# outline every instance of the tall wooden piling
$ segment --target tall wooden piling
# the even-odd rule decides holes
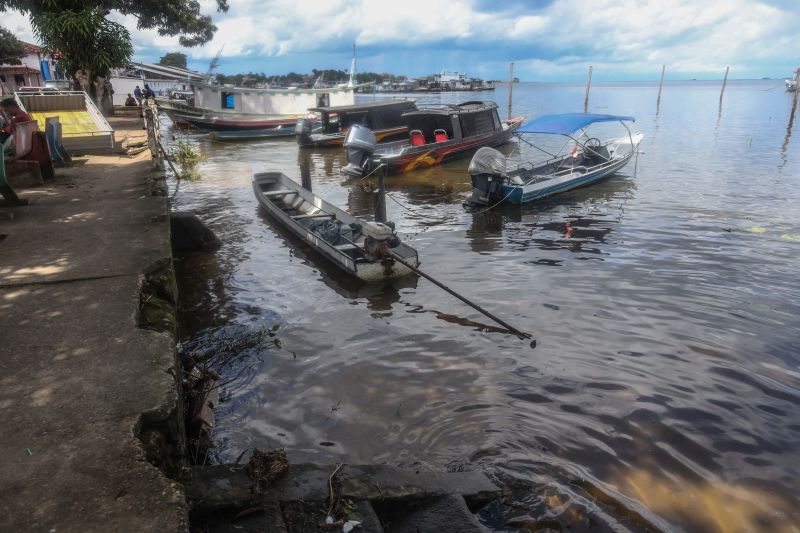
[[[512,118],[512,103],[513,81],[513,68],[514,64],[512,61],[509,65],[508,91],[508,114],[507,118],[510,119]]]
[[[158,111],[154,99],[147,99],[143,107],[143,113],[145,128],[147,132],[147,136],[148,146],[151,153],[153,169],[164,170],[164,160],[162,156],[164,151],[161,145],[160,130],[160,124],[158,118]]]
[[[386,211],[385,192],[385,172],[378,172],[378,190],[375,194],[375,220],[378,222],[385,223],[387,219]]]
[[[725,73],[721,90],[720,99],[720,105],[721,105],[723,98],[724,93],[726,86],[729,70],[730,66],[727,66],[726,69]]]
[[[299,165],[300,169],[302,187],[308,191],[312,191],[312,182],[310,174],[310,167],[309,163],[308,158],[302,158]]]
[[[657,100],[657,114],[660,107],[660,103],[663,85],[665,70],[665,65],[662,65],[662,69],[661,74],[659,86]]]
[[[793,99],[791,115],[791,120],[793,120],[795,115],[798,103],[798,95],[800,92],[800,87],[797,86],[800,85],[800,67],[798,67],[795,72],[795,85],[796,83]]]
[[[589,69],[588,76],[585,95],[584,106],[584,113],[588,112],[588,104],[592,75],[593,68],[590,64]]]

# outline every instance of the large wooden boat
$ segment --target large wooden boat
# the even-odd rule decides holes
[[[409,129],[409,137],[405,140],[378,144],[375,135],[366,127],[355,125],[349,129],[345,142],[348,164],[341,170],[346,176],[359,178],[380,168],[388,174],[401,173],[432,166],[469,155],[483,146],[495,147],[507,143],[522,122],[522,117],[517,117],[504,121],[500,120],[496,104],[492,102],[469,101],[457,105],[451,104],[423,108],[402,114]]]
[[[593,184],[611,175],[624,167],[635,153],[643,137],[641,133],[633,134],[625,123],[635,121],[634,117],[583,113],[566,114],[541,116],[524,124],[517,130],[518,134],[536,134],[559,135],[567,138],[560,153],[554,155],[532,143],[528,143],[550,157],[542,161],[524,163],[509,171],[504,155],[491,148],[482,148],[474,155],[469,167],[474,192],[467,203],[474,206],[494,205],[506,202],[520,204],[536,201],[576,188]],[[586,132],[588,127],[599,122],[620,122],[627,131],[627,136],[602,141]]]
[[[402,115],[406,112],[416,110],[416,106],[413,100],[407,99],[388,99],[382,101],[345,106],[310,108],[309,112],[319,116],[320,131],[315,134],[312,130],[314,124],[311,118],[302,119],[297,122],[296,136],[298,144],[302,146],[341,146],[350,127],[355,124],[369,128],[375,135],[377,143],[395,139],[408,134],[408,128]]]
[[[355,102],[355,86],[346,86],[320,89],[292,88],[245,88],[226,85],[198,84],[192,86],[192,95],[188,100],[178,99],[156,98],[157,103],[177,125],[187,124],[203,130],[214,131],[236,131],[259,130],[265,131],[280,126],[292,126],[281,132],[290,135],[294,134],[294,127],[298,119],[306,117],[308,108],[351,105]]]
[[[392,258],[394,254],[415,267],[419,265],[418,255],[415,249],[401,242],[390,225],[360,220],[317,196],[283,174],[278,172],[257,173],[253,179],[253,188],[257,199],[271,217],[307,243],[322,255],[345,272],[367,282],[375,282],[408,275],[412,273],[411,269]]]

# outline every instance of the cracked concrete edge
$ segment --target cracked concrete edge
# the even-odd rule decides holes
[[[178,450],[172,453],[171,460],[186,461],[186,438],[181,387],[181,366],[177,352],[175,332],[149,330],[141,326],[141,295],[150,275],[168,266],[170,270],[172,286],[175,290],[175,302],[170,302],[177,316],[177,292],[173,259],[170,247],[170,254],[147,265],[138,276],[136,303],[131,315],[131,322],[143,332],[162,343],[166,342],[167,347],[158,363],[164,373],[171,377],[171,386],[167,388],[159,404],[139,414],[132,429],[132,435],[136,444],[138,459],[149,464],[165,478],[173,492],[172,497],[166,498],[179,502],[178,512],[180,519],[177,531],[189,531],[189,505],[183,484],[175,480],[179,477],[179,472],[186,464],[178,464],[169,472],[170,468],[157,459],[157,451],[151,448],[160,444],[146,441],[150,430],[157,432],[171,431],[177,442]],[[169,216],[165,216],[163,223],[166,227],[167,243],[169,243]]]

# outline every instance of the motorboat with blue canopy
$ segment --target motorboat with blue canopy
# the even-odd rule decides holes
[[[517,204],[523,204],[543,199],[559,193],[598,182],[624,167],[635,153],[643,137],[642,133],[632,133],[627,123],[635,122],[635,117],[618,115],[583,113],[568,113],[541,116],[522,124],[516,131],[522,141],[548,156],[540,161],[523,163],[510,170],[505,156],[497,150],[487,147],[479,149],[470,161],[469,170],[474,191],[466,203],[475,206],[493,205],[507,202]],[[622,124],[628,135],[603,141],[590,135],[589,128],[594,124],[608,122]],[[561,136],[566,139],[557,152],[553,153],[539,145],[527,141],[522,134],[539,134]]]

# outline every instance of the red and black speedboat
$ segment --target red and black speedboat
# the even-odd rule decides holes
[[[494,147],[508,142],[517,128],[521,125],[523,118],[517,117],[504,121],[500,119],[495,102],[470,101],[459,104],[448,104],[406,112],[402,115],[409,129],[409,137],[405,140],[378,144],[374,133],[361,125],[354,125],[349,129],[344,143],[347,153],[348,164],[341,170],[343,174],[358,178],[383,166],[387,174],[400,173],[432,166],[469,155],[484,146]]]

